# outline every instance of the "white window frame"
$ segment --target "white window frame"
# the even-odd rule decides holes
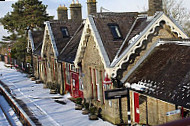
[[[97,93],[96,91],[97,95],[97,100],[100,101],[101,101],[101,97],[100,86],[100,77],[99,72],[96,68],[95,71],[95,75],[96,81],[96,85],[97,91],[96,89]]]

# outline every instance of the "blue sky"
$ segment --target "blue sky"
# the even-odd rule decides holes
[[[148,9],[148,0],[97,0],[97,6],[98,12],[100,11],[100,7],[103,7],[114,12],[130,12],[139,11],[143,11],[146,9]],[[72,2],[72,0],[42,0],[43,2],[43,4],[48,5],[47,11],[49,14],[50,15],[55,17],[56,20],[57,18],[57,14],[56,10],[59,5],[61,4],[61,5],[65,4],[65,6],[69,7],[69,6]],[[8,12],[12,11],[11,5],[18,0],[7,0],[5,1],[0,1],[0,18],[3,17]],[[86,18],[87,13],[86,2],[88,0],[79,0],[79,1],[82,5],[83,18]],[[7,34],[5,30],[4,31],[2,26],[0,26],[0,42],[3,35],[5,35],[6,37]],[[190,0],[184,0],[184,1],[183,5],[190,10]]]
[[[143,11],[145,7],[147,10],[148,8],[148,0],[97,0],[98,3],[97,4],[98,11],[99,11],[101,6],[109,10],[116,12],[133,11]],[[47,11],[50,15],[55,16],[56,19],[57,17],[56,10],[59,5],[61,4],[61,5],[65,4],[68,8],[72,1],[73,0],[42,0],[43,2],[43,4],[48,5],[48,7]],[[18,0],[8,0],[4,2],[2,1],[0,1],[0,6],[1,10],[0,13],[0,17],[2,17],[8,12],[12,10],[11,8],[11,4]],[[86,1],[88,0],[80,0],[78,1],[82,4],[83,18],[87,17],[86,16],[87,11],[86,6]],[[184,0],[184,6],[190,10],[190,0]]]

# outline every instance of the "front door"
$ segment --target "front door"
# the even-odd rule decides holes
[[[80,97],[79,84],[79,78],[78,74],[74,73],[72,73],[72,96],[75,98]]]

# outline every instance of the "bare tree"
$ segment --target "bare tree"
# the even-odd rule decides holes
[[[184,5],[184,0],[163,0],[163,7],[165,14],[166,14],[173,17],[184,29],[189,36],[190,36],[190,11],[182,5]]]

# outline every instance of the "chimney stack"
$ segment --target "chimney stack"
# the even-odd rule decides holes
[[[77,21],[82,21],[82,13],[81,9],[82,7],[80,3],[79,4],[78,0],[75,2],[77,3],[73,2],[75,1],[73,0],[72,5],[71,3],[70,8],[71,20],[75,21],[79,22]]]
[[[149,5],[148,16],[153,16],[156,12],[157,11],[163,11],[163,5],[162,0],[149,0]]]
[[[67,9],[68,11],[67,6],[66,8],[64,4],[63,6],[60,5],[57,10],[58,18],[58,20],[63,21],[68,21],[68,14]]]
[[[88,15],[92,15],[97,13],[97,9],[96,4],[97,3],[96,0],[87,0],[87,1]]]

